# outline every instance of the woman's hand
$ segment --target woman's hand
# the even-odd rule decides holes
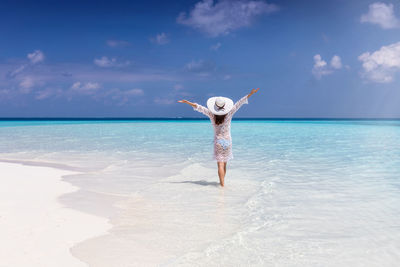
[[[247,98],[248,98],[259,90],[259,88],[255,89],[252,89],[250,93],[248,94]]]
[[[192,107],[196,107],[197,105],[189,101],[185,100],[178,100],[179,103],[185,103],[191,105]]]

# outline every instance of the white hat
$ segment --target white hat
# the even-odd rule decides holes
[[[233,102],[231,99],[224,97],[218,96],[220,97],[212,97],[207,100],[207,106],[208,108],[213,114],[218,115],[224,115],[228,113],[232,108],[233,106]]]

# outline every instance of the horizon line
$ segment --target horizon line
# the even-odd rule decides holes
[[[0,117],[0,121],[21,121],[25,120],[30,121],[58,121],[69,121],[67,120],[76,121],[85,121],[108,120],[166,120],[209,120],[209,118],[189,117]],[[315,120],[313,121],[321,120],[319,121],[326,120],[400,120],[399,117],[361,117],[298,117],[236,117],[231,120],[269,120],[273,121],[282,120]]]

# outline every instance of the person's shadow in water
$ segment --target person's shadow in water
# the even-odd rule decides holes
[[[196,181],[188,181],[172,182],[169,183],[188,183],[200,185],[205,186],[217,186],[221,185],[217,182],[211,182],[204,180],[198,180]]]

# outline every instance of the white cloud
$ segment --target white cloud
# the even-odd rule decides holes
[[[322,60],[322,57],[318,54],[314,56],[314,65],[312,71],[315,77],[320,78],[324,75],[328,75],[328,74],[332,73],[332,71],[328,69],[328,66],[326,61]]]
[[[125,63],[118,62],[116,58],[109,58],[105,56],[102,57],[98,59],[95,58],[94,60],[94,64],[101,67],[118,67],[127,66],[131,63],[129,61],[123,62]]]
[[[135,89],[131,89],[126,91],[124,91],[124,94],[128,96],[140,96],[144,95],[144,91],[142,89],[136,88]]]
[[[324,33],[323,32],[321,36],[323,41],[327,43],[331,40],[330,39],[328,35]]]
[[[167,98],[156,97],[154,100],[154,103],[164,105],[169,105],[174,103],[175,101],[173,99]]]
[[[137,68],[133,71],[127,69],[107,68],[94,67],[92,62],[84,63],[71,63],[67,62],[61,63],[32,64],[25,56],[17,62],[9,61],[0,64],[0,74],[2,74],[4,79],[0,79],[0,87],[1,93],[0,97],[3,101],[10,98],[22,96],[27,94],[34,99],[40,100],[58,97],[69,100],[81,97],[90,97],[94,100],[107,101],[111,105],[117,104],[124,101],[123,99],[127,98],[129,104],[131,101],[145,101],[141,96],[147,93],[141,89],[135,87],[135,84],[153,83],[158,81],[167,82],[172,87],[177,84],[188,79],[188,72],[181,67],[179,69],[143,67]],[[112,88],[122,86],[127,89],[122,89],[118,99],[114,101],[110,96],[107,100],[104,94]],[[17,75],[13,77],[9,77],[9,70],[16,70]],[[179,85],[177,85],[178,90],[175,94],[183,94],[183,90],[179,89]]]
[[[221,47],[221,43],[219,42],[215,44],[210,47],[210,49],[216,51]]]
[[[342,67],[341,58],[339,56],[335,55],[334,55],[331,60],[330,65],[335,69],[341,69]]]
[[[363,76],[372,81],[380,83],[388,83],[393,81],[395,73],[400,71],[400,42],[398,42],[387,46],[383,46],[378,50],[371,53],[370,52],[366,52],[359,56],[358,59],[363,62],[362,64],[364,71]]]
[[[73,84],[70,88],[73,91],[86,94],[90,94],[93,93],[98,90],[101,86],[99,83],[95,82],[90,82],[82,83],[78,81],[74,83]]]
[[[25,70],[28,65],[26,64],[24,64],[20,66],[13,71],[12,70],[9,74],[9,77],[13,78],[20,73]]]
[[[51,88],[45,88],[45,89],[37,91],[36,94],[35,98],[38,100],[42,100],[48,98],[52,96],[59,95],[60,95],[64,92],[59,88],[57,89]]]
[[[4,89],[0,89],[0,95],[6,95],[10,93],[11,91],[12,90]]]
[[[387,4],[380,2],[375,2],[377,3],[370,4],[369,7],[369,12],[361,16],[360,22],[365,23],[370,23],[379,25],[384,29],[388,29],[400,27],[400,23],[398,19],[396,17],[394,13],[394,8],[393,4]]]
[[[184,89],[184,86],[180,84],[175,84],[174,86],[174,90],[178,91]]]
[[[81,82],[75,82],[71,87],[70,89],[74,90],[78,90],[80,88],[81,84]]]
[[[10,98],[11,94],[11,90],[7,89],[0,89],[0,102],[1,100],[5,100],[9,98]]]
[[[185,79],[187,74],[180,69],[179,71],[167,68],[152,68],[147,67],[137,68],[134,72],[127,70],[126,71],[115,68],[105,68],[99,67],[94,69],[92,65],[86,64],[66,63],[45,64],[39,67],[35,66],[29,66],[21,73],[16,76],[31,76],[40,81],[49,85],[58,85],[62,82],[70,82],[71,85],[74,81],[95,81],[101,84],[106,83],[108,84],[123,83],[127,85],[138,82],[150,82],[161,81],[176,82]],[[10,64],[0,64],[0,69],[1,67],[0,73],[7,73],[7,69],[15,70],[20,65]],[[14,83],[19,82],[21,78],[17,77],[8,77],[14,79],[2,79],[9,83]]]
[[[94,63],[99,66],[102,67],[109,67],[114,66],[112,65],[116,63],[116,58],[108,59],[108,57],[104,56],[99,59],[94,59]]]
[[[215,63],[211,61],[206,61],[202,60],[196,61],[193,60],[185,65],[185,70],[192,72],[202,73],[214,71],[215,69]]]
[[[44,60],[44,56],[43,52],[39,50],[35,50],[34,52],[28,54],[27,56],[31,63],[34,64],[41,62]]]
[[[115,102],[119,105],[123,105],[127,103],[133,98],[144,95],[144,91],[140,88],[136,88],[128,90],[122,90],[118,88],[114,88],[110,90],[109,90],[104,93],[99,95],[99,98],[103,98],[104,99],[106,103],[111,103]],[[108,100],[112,100],[111,102]]]
[[[39,50],[35,50],[34,52],[30,53],[27,54],[27,58],[30,62],[30,64],[28,63],[23,64],[18,67],[14,70],[9,72],[7,75],[12,78],[13,78],[27,69],[40,62],[44,61],[44,57],[45,59],[43,52]]]
[[[338,55],[334,55],[331,60],[329,66],[326,61],[322,59],[321,55],[317,54],[314,57],[314,65],[312,71],[313,75],[317,78],[320,79],[322,76],[332,74],[334,70],[340,69],[342,68],[342,64],[341,59]]]
[[[98,90],[96,89],[100,88],[100,84],[98,83],[92,82],[88,82],[80,88],[83,88],[81,89],[88,90]]]
[[[215,37],[221,35],[226,35],[237,29],[250,26],[254,18],[259,15],[271,13],[278,10],[278,6],[274,4],[269,4],[261,0],[254,0],[250,1],[244,0],[223,0],[214,3],[214,0],[204,0],[197,3],[193,9],[187,15],[184,11],[178,16],[177,21],[180,24],[192,27],[201,31],[212,37]]]
[[[39,91],[38,91],[35,98],[39,100],[42,100],[47,98],[51,96],[52,94],[51,90],[41,90]]]
[[[163,33],[158,34],[154,37],[150,39],[152,42],[160,45],[164,45],[168,43],[169,43],[169,39],[167,35],[163,32]]]
[[[322,60],[322,57],[318,54],[314,56],[314,63],[315,61],[314,67],[319,68],[323,68],[323,67],[327,66],[327,65],[326,61]]]
[[[121,40],[107,40],[106,44],[110,47],[125,47],[130,45],[131,44],[127,41]]]
[[[35,84],[34,79],[30,76],[26,76],[28,77],[24,77],[19,84],[19,87],[23,90],[20,92],[24,93],[28,93],[32,90],[31,89]]]
[[[232,76],[228,74],[223,76],[223,80],[229,80],[233,77]]]

